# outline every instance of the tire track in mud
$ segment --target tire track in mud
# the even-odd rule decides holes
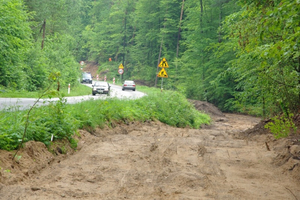
[[[170,127],[159,122],[137,123],[107,130],[99,130],[94,142],[85,146],[79,151],[65,160],[59,162],[52,165],[33,177],[31,181],[26,181],[21,185],[14,185],[0,188],[0,198],[25,200],[42,199],[117,199],[170,200],[183,199],[187,200],[240,199],[289,199],[293,200],[296,198],[286,189],[287,185],[300,200],[300,190],[296,183],[271,164],[274,152],[266,150],[264,144],[251,141],[232,139],[230,133],[247,129],[257,123],[258,119],[236,115],[227,115],[231,120],[217,122],[209,128],[197,130]]]

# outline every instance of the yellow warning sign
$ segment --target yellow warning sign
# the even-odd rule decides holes
[[[164,78],[168,78],[168,75],[165,69],[163,67],[160,72],[159,72],[157,76],[160,77]]]
[[[124,69],[124,67],[122,63],[119,65],[119,69]]]
[[[165,58],[163,58],[159,64],[158,66],[164,68],[169,68],[169,66]]]

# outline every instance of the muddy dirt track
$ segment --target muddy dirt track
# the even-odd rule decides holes
[[[0,200],[30,200],[83,199],[92,200],[101,199],[106,200],[129,199],[136,200],[140,199],[147,200],[224,200],[243,199],[300,200],[299,160],[291,158],[280,164],[274,162],[283,156],[275,150],[279,148],[285,149],[286,142],[277,143],[268,135],[260,135],[253,139],[236,139],[240,132],[252,127],[260,121],[258,118],[232,114],[226,114],[226,116],[216,118],[212,126],[196,130],[170,127],[159,122],[134,123],[120,125],[113,129],[99,129],[92,135],[85,131],[81,131],[81,139],[79,145],[79,150],[72,155],[61,155],[55,158],[46,149],[43,144],[29,143],[22,152],[23,156],[19,162],[5,167],[10,168],[10,172],[1,171]],[[4,157],[4,151],[1,158],[0,166],[9,162]]]

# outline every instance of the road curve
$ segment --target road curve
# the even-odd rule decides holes
[[[109,98],[130,99],[135,99],[140,98],[145,95],[144,93],[137,91],[131,91],[127,90],[123,91],[122,90],[121,86],[113,85],[111,85],[111,91],[110,96],[104,95],[106,94],[100,95],[98,94],[94,96],[92,94],[83,96],[68,97],[64,97],[67,99],[67,103],[73,104],[92,99],[104,99]],[[14,109],[23,110],[28,109],[33,105],[36,100],[37,102],[37,98],[0,98],[0,110],[16,110]],[[39,106],[47,104],[51,101],[56,101],[59,99],[57,98],[53,98],[49,99],[41,99],[37,104],[37,106]],[[89,87],[92,87],[92,84],[85,84]]]

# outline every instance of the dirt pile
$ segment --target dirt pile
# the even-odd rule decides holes
[[[86,72],[90,72],[94,80],[95,77],[96,79],[98,68],[98,64],[94,62],[86,62],[84,66],[83,67],[82,71]]]
[[[189,100],[195,107],[196,109],[205,113],[209,115],[213,118],[215,119],[218,118],[225,118],[224,112],[223,114],[217,107],[212,104],[208,102],[195,100]]]
[[[42,169],[46,167],[54,160],[54,156],[51,154],[43,143],[31,141],[26,143],[24,148],[20,150],[14,160],[13,157],[15,153],[14,151],[10,152],[2,150],[0,150],[0,183],[7,184],[14,184],[19,182],[31,176],[32,175],[38,173]]]
[[[300,183],[300,133],[299,135],[300,123],[296,121],[293,122],[297,125],[297,134],[292,134],[286,138],[275,139],[270,130],[265,128],[265,125],[272,121],[269,119],[266,120],[262,120],[252,128],[246,130],[242,132],[232,134],[233,138],[237,139],[241,139],[249,141],[254,141],[259,142],[264,144],[265,148],[269,151],[273,151],[276,153],[276,157],[274,157],[272,161],[274,165],[278,166],[278,167],[282,168],[282,173],[290,175],[296,180]],[[299,119],[297,116],[295,119]]]
[[[51,144],[51,146],[47,149],[46,145],[40,142],[30,141],[25,144],[16,155],[14,159],[13,158],[16,151],[8,151],[0,150],[0,185],[3,184],[8,185],[15,184],[22,181],[29,179],[33,176],[37,174],[43,169],[48,167],[55,162],[59,162],[63,160],[71,155],[75,152],[67,141],[63,140],[64,141],[57,141]],[[80,130],[80,136],[78,145],[77,150],[80,150],[85,143],[93,143],[95,139],[91,134],[85,131]]]

